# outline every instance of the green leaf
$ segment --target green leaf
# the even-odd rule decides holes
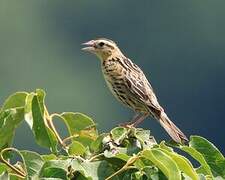
[[[44,113],[44,99],[45,95],[44,91],[38,90],[38,93],[34,95],[34,94],[28,96],[27,103],[32,103],[30,104],[26,104],[26,108],[27,113],[29,113],[28,111],[30,108],[31,112],[29,119],[25,116],[29,126],[31,127],[35,137],[37,143],[41,146],[49,148],[52,152],[56,152],[57,150],[56,148],[58,143],[56,138],[53,132],[47,125],[47,124]]]
[[[185,158],[186,157],[180,155],[176,153],[171,151],[172,150],[167,148],[169,147],[166,147],[164,143],[160,143],[160,149],[165,153],[171,157],[176,163],[180,170],[190,177],[193,180],[198,180],[198,175],[195,171],[189,160]]]
[[[3,111],[0,112],[0,149],[4,148],[2,147],[7,147],[11,146],[15,132],[15,130],[23,119],[24,113],[24,108],[13,108],[15,109],[10,109]]]
[[[0,163],[0,174],[1,174],[6,171],[8,170],[6,169],[8,169],[6,165],[2,163]]]
[[[13,173],[9,173],[9,179],[12,180],[24,180],[24,178],[21,178],[14,174]],[[34,180],[35,180],[35,179],[31,179]],[[25,179],[27,180],[27,178]],[[36,180],[37,180],[38,179],[36,179]]]
[[[18,92],[16,93],[15,93],[8,97],[2,107],[1,110],[11,109],[12,108],[23,107],[25,104],[26,95],[27,97],[28,93],[24,92]]]
[[[73,141],[69,146],[69,147],[68,151],[69,155],[79,155],[77,156],[82,155],[85,153],[86,149],[81,143],[77,141]]]
[[[148,159],[154,163],[167,177],[170,180],[181,180],[181,173],[178,168],[175,161],[165,153],[163,152],[158,148],[154,149],[148,150],[144,150],[142,153],[142,156]]]
[[[70,159],[65,158],[67,159],[64,160],[60,159],[56,160],[52,160],[45,162],[43,166],[42,167],[41,171],[46,168],[49,167],[61,168],[65,170],[67,170],[69,166],[70,165],[72,160]]]
[[[58,157],[54,154],[44,154],[46,155],[41,155],[42,159],[45,161],[56,160],[57,158]]]
[[[156,143],[155,139],[151,136],[150,135],[150,130],[145,130],[141,128],[136,128],[132,129],[133,132],[135,137],[139,140],[141,144],[143,149],[147,149],[153,147]]]
[[[19,155],[19,158],[23,159],[22,160],[22,162],[19,161],[13,165],[19,169],[22,168],[26,173],[27,174],[26,178],[32,178],[37,177],[41,168],[44,163],[43,160],[40,155],[35,152],[23,150],[24,151],[20,151],[14,148],[8,148],[7,150],[3,151],[1,151],[1,155],[3,156],[9,152],[10,152],[11,155]],[[16,158],[17,160],[18,158],[18,157]],[[9,172],[11,172],[10,170]],[[11,157],[12,159],[12,156]]]
[[[190,155],[200,163],[200,167],[195,170],[188,159],[174,151],[171,147],[166,146],[164,142],[157,144],[154,137],[150,136],[150,131],[139,128],[131,128],[117,127],[113,129],[108,133],[98,135],[95,124],[92,119],[85,115],[80,113],[67,112],[60,114],[55,114],[49,116],[44,102],[45,96],[45,92],[38,88],[34,93],[18,92],[10,96],[5,102],[0,110],[0,152],[5,160],[15,160],[11,157],[15,152],[19,154],[23,161],[13,165],[20,169],[24,169],[27,173],[26,179],[39,180],[37,179],[48,180],[65,180],[69,179],[86,180],[86,179],[103,180],[113,174],[116,175],[111,179],[120,180],[118,179],[129,180],[129,179],[142,180],[148,179],[155,180],[163,180],[167,179],[172,180],[195,180],[199,179],[204,180],[212,180],[210,179],[220,180],[225,179],[225,158],[217,148],[207,140],[198,136],[192,136],[189,146],[177,146]],[[9,148],[2,152],[1,150],[12,145],[15,130],[24,118],[33,132],[35,139],[40,146],[47,147],[56,154],[40,155],[34,152]],[[58,141],[53,131],[48,125],[54,116],[60,118],[65,123],[69,133],[68,140],[71,140],[71,144],[57,152]],[[0,162],[0,179],[5,179],[16,180],[21,179],[13,173],[12,169]]]
[[[83,176],[89,179],[98,180],[102,180],[106,179],[106,177],[110,176],[114,172],[112,168],[108,162],[103,160],[104,161],[87,162],[79,162],[79,161],[75,159],[72,163],[72,169],[73,169],[80,172]],[[116,179],[118,178],[113,178]]]
[[[17,92],[7,98],[0,111],[0,140],[1,138],[0,145],[0,149],[3,147],[9,147],[12,143],[15,131],[15,130],[22,121],[24,118],[24,108],[26,96],[29,94],[25,92]]]
[[[23,150],[25,151],[20,151],[21,154],[24,162],[24,166],[29,177],[37,176],[39,173],[43,164],[44,164],[44,162],[40,155],[34,152],[28,151]]]
[[[159,145],[159,147],[166,150],[170,152],[174,152],[173,149],[165,144],[165,141],[162,141]]]
[[[35,95],[35,93],[29,93],[31,94],[27,95],[25,102],[26,102],[24,109],[24,114],[25,114],[24,116],[25,120],[31,129],[32,129],[33,125],[32,109],[32,102],[33,98]]]
[[[213,177],[211,170],[209,166],[201,153],[200,153],[192,147],[185,146],[181,146],[180,149],[184,151],[190,155],[195,159],[201,164],[202,169],[204,169],[204,175],[211,175],[209,176]]]
[[[121,136],[119,136],[119,133],[124,131],[122,130],[121,132],[118,128],[114,128],[116,133],[115,132],[114,138],[117,142],[118,143],[120,142],[122,144],[116,144],[115,142],[112,138],[112,132],[104,137],[102,141],[103,145],[103,149],[105,149],[104,154],[105,157],[110,158],[115,156],[116,154],[121,153],[125,153],[128,155],[132,155],[137,153],[141,150],[141,146],[140,142],[136,139],[134,137],[130,132],[130,128],[124,135],[122,135],[122,139],[120,139]],[[119,139],[117,139],[116,135],[118,135],[118,137]],[[117,131],[118,129],[118,133]]]
[[[66,159],[64,160],[52,160],[45,162],[40,171],[39,175],[39,179],[48,178],[55,178],[64,179],[62,180],[67,179],[67,174],[68,168],[70,165],[72,160],[70,159]]]
[[[9,175],[7,171],[0,173],[0,179],[3,180],[9,180]]]
[[[199,136],[191,136],[190,146],[197,150],[197,151],[201,153],[207,163],[211,169],[211,170],[215,177],[217,176],[221,176],[225,178],[225,159],[224,157],[218,149],[210,142],[204,138]]]
[[[35,137],[35,138],[38,144],[44,147],[48,147],[49,148],[53,151],[56,151],[57,141],[55,136],[53,133],[46,125],[44,116],[41,111],[42,111],[40,105],[42,104],[40,104],[37,96],[34,96],[32,102],[32,107],[33,125],[33,129],[32,127]]]
[[[144,180],[143,177],[143,172],[137,171],[133,173],[132,172],[131,179],[140,180]]]
[[[146,180],[146,177],[145,179],[141,179],[139,178],[143,178],[139,176],[139,171],[138,171],[135,169],[129,169],[125,171],[118,175],[118,179],[121,180]],[[138,174],[135,174],[136,173]]]
[[[127,128],[121,127],[117,127],[113,129],[112,129],[110,133],[111,133],[112,138],[117,145],[119,145],[127,136],[128,131]]]
[[[85,146],[89,146],[93,141],[95,141],[98,135],[98,133],[96,129],[96,126],[92,119],[85,115],[80,113],[65,112],[60,115],[56,115],[59,117],[64,121],[66,125],[69,132],[70,136],[74,136],[73,140],[75,141],[79,141],[81,143]]]
[[[96,140],[92,142],[90,146],[90,150],[94,152],[94,153],[101,152],[103,148],[103,139],[109,134],[104,133],[100,135],[99,135]]]
[[[104,152],[104,156],[108,159],[105,160],[110,163],[110,165],[114,166],[116,168],[120,168],[118,169],[122,168],[131,157],[124,153],[119,153],[115,155],[110,154],[110,153],[108,154]]]
[[[128,161],[130,159],[130,155],[129,157],[128,155],[123,153],[118,153],[120,154],[117,154],[113,157],[119,159],[120,159],[124,161]]]
[[[57,178],[59,180],[59,179],[64,180],[70,179],[67,177],[67,171],[64,170],[64,169],[53,167],[47,167],[49,168],[45,168],[42,172],[41,177],[41,179],[45,178],[49,178],[47,179],[52,178],[50,179],[55,178],[53,179]]]
[[[155,180],[159,180],[158,169],[155,167],[151,166],[147,166],[143,168],[142,171],[145,172],[145,176],[146,175],[148,179]]]

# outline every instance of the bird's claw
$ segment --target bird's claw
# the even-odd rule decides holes
[[[135,124],[132,122],[127,122],[123,123],[120,123],[119,126],[121,127],[130,128],[135,127]]]

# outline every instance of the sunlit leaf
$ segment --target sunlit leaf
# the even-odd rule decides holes
[[[31,177],[37,175],[41,169],[41,168],[44,163],[44,162],[40,155],[34,152],[28,151],[27,151],[23,150],[25,151],[20,151],[21,154],[24,162],[24,165],[29,177]]]
[[[22,108],[16,108],[3,111],[0,112],[0,149],[3,147],[8,147],[12,144],[14,135],[15,134],[15,130],[23,119],[24,111],[25,110],[21,107]]]
[[[172,150],[167,148],[169,147],[166,147],[164,143],[160,144],[160,146],[161,150],[172,158],[176,163],[179,169],[187,175],[193,180],[198,180],[198,175],[195,171],[189,160],[185,158],[186,157],[180,155],[176,153],[171,151]]]
[[[40,180],[65,180],[69,179],[84,180],[104,180],[113,174],[112,180],[128,180],[132,179],[139,180],[168,180],[221,180],[225,178],[225,159],[221,152],[211,143],[207,140],[198,136],[192,136],[190,141],[189,146],[183,145],[176,146],[190,155],[200,163],[200,167],[194,168],[190,161],[184,156],[175,151],[172,147],[167,146],[163,140],[160,144],[157,144],[149,130],[131,127],[132,128],[116,127],[109,132],[98,135],[94,121],[86,115],[79,113],[67,112],[60,114],[55,113],[50,116],[44,103],[45,93],[42,89],[38,89],[33,93],[20,92],[16,93],[8,98],[0,110],[0,149],[1,153],[0,166],[0,179],[20,180],[25,179]],[[12,145],[15,130],[24,118],[33,132],[36,141],[38,145],[49,148],[52,154],[40,155],[34,152],[12,148],[3,149]],[[52,126],[51,121],[53,117],[58,117],[65,123],[69,133],[69,137],[65,138],[63,142],[68,145],[61,147],[57,147],[58,141],[55,134],[57,134]],[[16,159],[20,160],[16,164],[11,164]],[[18,176],[26,176],[24,179]]]
[[[15,93],[8,97],[2,107],[1,110],[4,110],[14,108],[23,107],[25,104],[26,95],[27,97],[28,93],[24,92],[18,92],[16,93]]]
[[[76,160],[74,160],[72,164],[72,168],[80,172],[81,174],[87,178],[91,178],[95,180],[103,180],[107,177],[111,175],[114,172],[112,168],[108,162],[104,161],[86,162],[80,162]]]
[[[191,136],[190,146],[197,150],[197,151],[201,153],[207,163],[211,169],[212,173],[213,171],[214,176],[221,176],[225,178],[225,159],[224,157],[218,149],[210,142],[204,138],[199,136]]]
[[[168,178],[168,179],[175,180],[181,180],[181,173],[177,166],[175,161],[170,157],[159,149],[158,148],[156,149],[149,150],[145,150],[142,152],[142,156],[148,159],[154,163]]]
[[[73,141],[69,146],[69,147],[68,151],[69,155],[83,155],[85,153],[86,149],[81,143],[77,141]]]
[[[9,147],[12,143],[16,127],[21,123],[24,118],[24,108],[26,96],[29,94],[25,92],[17,92],[8,97],[1,108],[0,115],[0,149],[3,147]]]
[[[54,160],[46,161],[42,167],[42,170],[48,167],[63,168],[61,169],[67,170],[69,165],[71,164],[71,159],[67,158],[65,158],[65,160],[60,159],[56,160]]]
[[[67,171],[64,170],[64,169],[53,167],[47,167],[49,168],[45,168],[42,172],[41,177],[41,179],[46,178],[51,178],[51,179],[53,178],[57,178],[58,180],[62,179],[60,180],[68,180],[66,179],[70,180],[69,179],[67,176]]]
[[[92,119],[87,116],[80,113],[65,112],[60,115],[57,116],[61,118],[65,123],[69,132],[70,136],[73,137],[73,140],[78,141],[84,145],[84,146],[88,146],[94,141],[95,141],[98,135],[98,133],[96,129],[96,126]]]
[[[151,136],[150,135],[150,130],[146,130],[139,128],[134,128],[133,131],[134,135],[141,143],[143,149],[148,149],[154,146],[156,143],[155,139]]]
[[[6,169],[8,169],[6,165],[2,163],[0,163],[0,174],[1,174],[6,171],[8,170]]]
[[[103,141],[104,137],[105,137],[109,134],[104,133],[100,135],[99,135],[96,140],[92,142],[90,146],[90,150],[94,152],[94,153],[99,152],[101,152],[103,147]]]
[[[189,154],[201,164],[202,169],[204,169],[204,174],[207,175],[211,175],[209,176],[213,177],[211,170],[209,166],[205,160],[203,156],[203,155],[193,148],[188,146],[181,146],[181,149]]]
[[[67,174],[68,168],[70,165],[71,161],[70,159],[67,159],[63,160],[52,160],[45,162],[41,169],[39,174],[39,178],[43,179],[44,178],[57,178],[65,180],[67,179]]]
[[[142,171],[146,173],[145,174],[149,179],[154,180],[159,180],[159,178],[158,169],[155,167],[151,166],[147,166],[143,168]]]
[[[127,136],[128,131],[127,128],[121,127],[117,127],[111,130],[111,132],[112,139],[115,141],[113,142],[116,143],[118,146]]]
[[[42,106],[43,104],[43,102],[40,103],[40,101],[37,95],[36,94],[33,98],[32,103],[32,109],[33,125],[32,129],[35,136],[35,138],[38,144],[44,147],[46,147],[50,148],[51,151],[56,152],[57,142],[57,140],[54,134],[51,129],[46,126],[46,120],[45,120],[43,112],[42,112],[44,107]]]
[[[35,95],[35,93],[29,93],[31,94],[27,95],[26,100],[25,99],[26,103],[24,109],[24,116],[25,120],[31,129],[32,129],[33,125],[33,121],[32,110],[32,102],[33,98]]]
[[[54,154],[44,154],[46,155],[41,155],[42,159],[45,161],[56,160],[57,158],[58,157]]]
[[[36,142],[40,145],[44,147],[50,148],[51,151],[55,152],[57,151],[56,146],[57,148],[57,140],[55,135],[51,129],[48,126],[44,111],[45,108],[44,105],[45,92],[42,90],[38,89],[37,91],[36,89],[36,93],[32,93],[28,95],[26,99],[25,112],[25,119],[28,124],[32,130],[35,137]]]

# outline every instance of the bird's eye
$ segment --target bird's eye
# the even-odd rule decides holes
[[[105,43],[104,42],[100,42],[99,45],[101,47],[103,47]]]

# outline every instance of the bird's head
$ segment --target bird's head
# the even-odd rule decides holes
[[[122,55],[121,51],[120,50],[116,44],[116,43],[111,40],[103,38],[98,38],[100,39],[92,40],[91,40],[87,42],[82,44],[83,45],[87,47],[82,48],[82,50],[90,52],[97,55],[101,60],[104,60],[113,55]]]

